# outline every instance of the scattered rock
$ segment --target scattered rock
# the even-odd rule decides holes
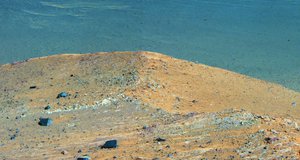
[[[38,125],[39,124],[41,126],[50,126],[53,122],[54,121],[50,118],[40,118],[39,121]]]
[[[16,140],[14,139],[18,136],[15,134],[11,136],[10,135],[10,140]]]
[[[145,125],[145,127],[144,125],[142,129],[146,132],[152,133],[154,130],[156,126],[157,125],[153,125],[151,126]]]
[[[269,137],[266,137],[264,140],[268,143],[270,144],[274,142],[275,141],[280,140],[276,137],[271,137],[273,138]]]
[[[21,116],[16,116],[15,118],[16,120],[21,118]]]
[[[62,92],[58,94],[56,98],[58,99],[59,98],[64,98],[70,95],[66,92]]]
[[[155,139],[155,141],[160,142],[165,142],[166,140],[166,139],[159,137]]]
[[[48,110],[52,108],[50,107],[52,106],[48,105],[43,109]]]
[[[168,154],[167,156],[168,158],[172,158],[173,156],[173,154]]]
[[[79,92],[76,92],[74,96],[74,98],[77,98],[79,96]]]
[[[106,141],[103,146],[100,147],[103,148],[109,148],[107,149],[112,148],[116,148],[117,146],[117,140],[108,140],[110,141]]]
[[[77,160],[91,160],[90,156],[86,155],[80,157],[78,157]]]
[[[149,128],[149,126],[145,125],[145,127],[144,125],[142,129],[145,130]]]
[[[18,128],[15,130],[15,133],[10,135],[10,140],[15,140],[19,133],[20,132]],[[14,130],[12,129],[7,130],[11,132]]]
[[[69,153],[65,150],[64,150],[60,153],[64,155],[68,154]]]
[[[38,87],[36,86],[30,86],[29,89],[36,89]]]
[[[192,103],[197,103],[199,101],[195,100],[192,100]]]
[[[278,134],[278,131],[277,131],[273,129],[271,129],[271,132],[274,134]]]

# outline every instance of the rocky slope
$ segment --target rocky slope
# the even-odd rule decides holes
[[[93,159],[244,159],[281,159],[298,159],[300,151],[300,130],[298,126],[300,114],[299,110],[300,94],[278,85],[259,80],[221,69],[172,58],[161,54],[150,52],[115,52],[111,53],[99,53],[79,55],[75,54],[66,54],[32,59],[17,63],[4,65],[0,67],[0,158],[5,159],[75,159],[86,154]],[[106,149],[101,146],[108,140],[117,140],[118,144],[117,148]],[[38,125],[41,118],[51,118],[52,122],[49,126]]]

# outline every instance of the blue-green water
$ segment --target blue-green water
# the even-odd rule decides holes
[[[294,0],[51,0],[0,0],[0,63],[7,63],[34,57],[60,53],[82,53],[102,51],[145,50],[160,52],[176,57],[223,68],[278,83],[290,88],[300,91],[300,0]]]

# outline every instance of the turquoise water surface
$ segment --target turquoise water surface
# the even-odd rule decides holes
[[[145,50],[160,52],[176,57],[223,68],[281,84],[289,88],[300,91],[300,0],[50,0],[0,0],[0,63],[8,63],[34,57],[60,53],[82,53],[102,51]]]

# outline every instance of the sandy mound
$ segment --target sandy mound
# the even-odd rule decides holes
[[[293,158],[297,158],[299,150],[298,143],[300,138],[298,125],[300,94],[276,84],[266,82],[221,69],[180,60],[157,53],[149,52],[112,52],[114,53],[76,54],[66,54],[32,59],[22,62],[0,66],[0,104],[1,108],[0,129],[0,158],[15,159],[23,158],[40,159],[73,159],[86,153],[93,159],[145,159],[159,158],[166,159],[225,158],[229,159],[250,158],[277,158],[283,155]],[[101,148],[105,141],[111,139],[118,139],[118,147],[114,149],[105,149]],[[51,118],[54,123],[49,126],[38,126],[39,117]],[[48,110],[44,108],[49,105]]]

